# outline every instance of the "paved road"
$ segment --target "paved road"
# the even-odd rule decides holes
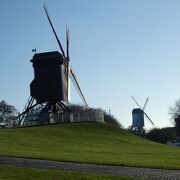
[[[107,174],[115,176],[121,176],[138,177],[155,179],[162,180],[180,180],[180,170],[166,170],[158,169],[142,168],[132,167],[118,166],[104,165],[96,164],[76,163],[71,162],[51,161],[47,160],[31,159],[24,158],[4,157],[0,157],[0,164],[8,164],[17,166],[28,167],[40,168],[47,169],[55,169],[67,171],[73,171],[85,173],[100,174]]]

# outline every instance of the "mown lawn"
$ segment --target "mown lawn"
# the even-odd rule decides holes
[[[35,158],[56,160],[69,161],[112,164],[121,165],[133,166],[148,167],[161,168],[180,169],[180,148],[171,147],[150,141],[134,136],[123,130],[113,125],[98,123],[73,123],[69,124],[53,125],[35,127],[0,130],[0,156],[14,156]]]
[[[30,168],[25,168],[12,166],[0,165],[0,179],[17,180],[60,180],[142,180],[144,179],[125,177],[118,177],[107,175],[102,175],[88,174],[73,172],[67,172],[55,170],[50,170]]]

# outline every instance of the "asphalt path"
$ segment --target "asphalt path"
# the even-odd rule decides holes
[[[122,166],[108,165],[96,164],[78,163],[70,162],[54,161],[46,160],[34,159],[24,158],[4,157],[0,157],[0,164],[7,164],[22,167],[29,167],[47,169],[53,169],[67,171],[71,171],[84,173],[97,174],[106,174],[114,176],[123,176],[134,177],[145,178],[163,180],[180,180],[180,170],[172,170],[158,169],[146,168],[130,167]]]

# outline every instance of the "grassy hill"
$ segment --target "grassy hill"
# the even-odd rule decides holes
[[[143,139],[130,134],[127,132],[113,125],[100,123],[73,123],[69,124],[65,124],[42,126],[25,128],[9,129],[0,130],[0,156],[6,156],[27,157],[45,159],[68,161],[72,161],[94,163],[100,163],[147,167],[161,168],[180,169],[180,148],[171,147]]]
[[[123,177],[107,175],[95,174],[90,174],[75,172],[64,171],[58,170],[47,169],[31,168],[20,167],[5,165],[0,165],[0,179],[7,180],[149,180],[147,179],[141,178],[127,177]]]

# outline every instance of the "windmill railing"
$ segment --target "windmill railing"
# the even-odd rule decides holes
[[[101,111],[88,112],[84,111],[86,112],[76,112],[72,113],[73,117],[73,118],[71,122],[92,122],[90,121],[94,122],[95,121],[100,122],[104,122],[104,113]]]
[[[92,112],[84,111],[79,111],[67,113],[66,112],[60,113],[43,113],[38,116],[35,118],[27,117],[24,122],[24,126],[36,125],[41,124],[47,124],[62,123],[79,122],[104,122],[104,115],[103,111],[99,110],[95,111],[90,111]]]

